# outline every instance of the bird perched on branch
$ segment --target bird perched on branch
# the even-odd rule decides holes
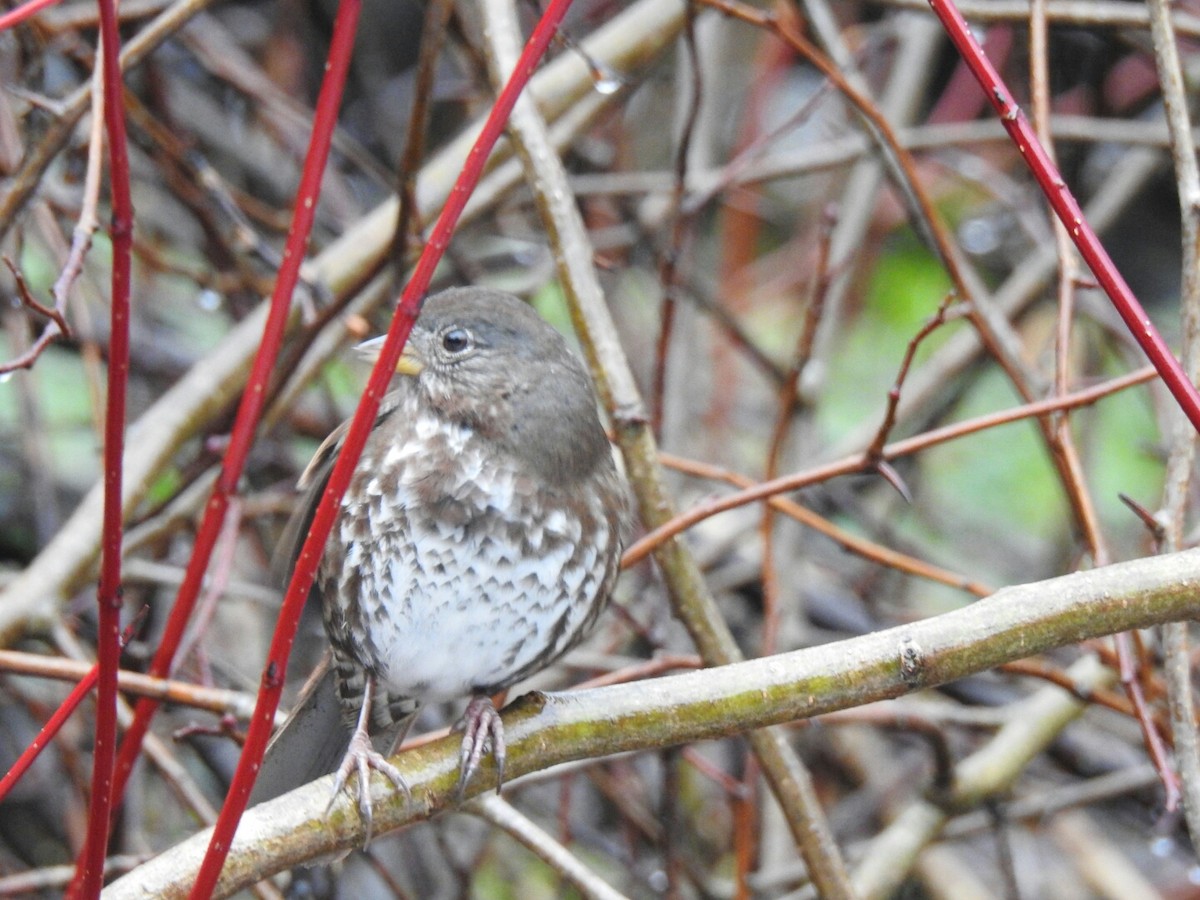
[[[382,754],[399,741],[421,703],[471,697],[464,714],[460,788],[469,781],[489,745],[503,777],[503,727],[490,697],[548,666],[581,639],[603,611],[616,580],[629,499],[597,413],[590,378],[561,335],[518,298],[493,290],[470,287],[445,291],[426,300],[341,504],[314,583],[332,649],[332,676],[317,681],[268,753],[255,798],[262,800],[337,768],[335,796],[351,774],[358,774],[358,805],[370,835],[369,768],[379,770],[407,794],[404,779]],[[292,523],[296,539],[302,539],[344,439],[348,422],[327,438],[300,481],[308,491]],[[362,345],[376,357],[381,340]],[[324,705],[322,712],[305,715],[305,707]]]

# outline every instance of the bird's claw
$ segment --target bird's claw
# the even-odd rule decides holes
[[[477,771],[483,756],[490,746],[498,771],[496,791],[500,791],[504,779],[505,747],[502,719],[488,696],[475,696],[469,703],[464,713],[462,723],[464,733],[462,739],[460,761],[460,775],[457,788],[458,801],[462,801],[467,786]]]
[[[357,806],[365,828],[364,848],[372,838],[373,816],[369,779],[371,769],[381,772],[411,802],[412,794],[400,771],[371,746],[369,736],[357,730],[335,775],[333,790],[327,809],[331,807],[353,772],[358,775],[357,792]]]

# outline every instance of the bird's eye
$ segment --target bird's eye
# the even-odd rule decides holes
[[[472,338],[469,332],[463,328],[456,327],[449,330],[442,335],[442,343],[443,349],[452,354],[459,354],[471,348],[473,344]]]

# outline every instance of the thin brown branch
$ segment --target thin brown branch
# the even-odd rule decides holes
[[[846,550],[874,563],[914,576],[962,590],[980,597],[990,594],[994,590],[980,582],[851,533],[802,505],[787,498],[772,496],[765,499],[769,509],[775,510],[814,530],[840,545]],[[754,490],[759,484],[752,479],[727,469],[683,458],[673,454],[661,453],[660,457],[664,466],[696,477],[725,482],[742,490]],[[640,548],[636,545],[627,552],[623,565],[630,566],[640,560]]]
[[[22,275],[8,256],[4,256],[3,260],[13,277],[21,304],[33,312],[50,320],[44,327],[38,338],[25,350],[7,362],[0,364],[0,376],[22,369],[31,368],[48,346],[60,339],[69,337],[71,333],[68,323],[60,310],[43,305],[33,297]]]
[[[684,118],[674,156],[674,187],[669,201],[668,226],[669,238],[659,264],[659,283],[663,293],[659,317],[659,330],[656,342],[650,401],[651,428],[660,439],[663,425],[668,362],[675,326],[679,272],[687,249],[688,227],[691,217],[685,214],[682,205],[686,190],[690,151],[704,95],[704,76],[696,40],[695,7],[689,2],[686,7],[682,36],[686,54],[679,59],[680,70],[690,75]]]
[[[810,282],[803,320],[787,375],[779,391],[778,410],[768,446],[764,477],[769,480],[777,476],[780,457],[799,399],[798,394],[801,374],[810,361],[817,331],[824,309],[829,280],[828,258],[835,217],[832,209],[827,208],[822,219],[815,271]],[[762,577],[763,593],[763,626],[762,653],[768,654],[776,651],[779,620],[779,587],[775,556],[774,521],[772,505],[764,510],[760,526],[763,549]]]
[[[430,120],[436,67],[454,5],[453,0],[432,0],[426,7],[422,26],[421,41],[413,87],[413,103],[410,113],[404,149],[398,168],[398,189],[399,199],[395,231],[392,242],[391,253],[394,275],[398,281],[402,278],[410,255],[418,240],[420,212],[416,194],[417,178],[426,148],[426,136]]]
[[[887,403],[883,419],[875,436],[865,452],[868,457],[882,460],[884,447],[888,438],[896,423],[896,414],[903,386],[913,363],[917,350],[924,340],[948,321],[955,298],[951,294],[942,300],[936,311],[917,331],[909,341],[894,382],[887,395]]]
[[[248,718],[254,703],[253,696],[239,692],[202,686],[180,681],[159,679],[128,670],[120,670],[117,675],[120,692],[155,698],[165,702],[201,709],[221,715],[230,714],[242,719]],[[91,669],[91,665],[80,661],[10,650],[0,650],[0,671],[12,674],[75,682],[85,677]]]
[[[1181,297],[1184,368],[1191,379],[1200,377],[1200,234],[1200,173],[1191,128],[1186,85],[1170,8],[1163,0],[1152,0],[1146,4],[1171,143],[1180,207],[1182,239],[1182,288]],[[1183,791],[1184,809],[1193,845],[1200,848],[1200,741],[1189,656],[1189,624],[1181,622],[1167,625],[1164,632],[1165,671],[1168,690],[1168,705]],[[1189,426],[1174,415],[1168,427],[1171,438],[1165,485],[1163,512],[1155,520],[1162,533],[1164,547],[1170,551],[1183,546],[1186,512],[1191,492],[1196,451],[1196,435]]]
[[[839,476],[867,471],[872,468],[872,461],[864,455],[857,454],[805,471],[780,477],[698,505],[660,525],[645,535],[626,550],[622,566],[629,567],[643,559],[663,542],[672,538],[710,516],[778,494],[788,492]],[[1157,373],[1148,367],[1095,387],[950,425],[886,445],[881,454],[885,460],[892,460],[947,441],[1022,419],[1089,405],[1111,394],[1154,379]]]

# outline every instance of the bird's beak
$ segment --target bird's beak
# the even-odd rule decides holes
[[[424,363],[414,348],[410,339],[396,365],[395,371],[399,374],[412,377],[419,375],[423,371]],[[385,337],[381,336],[360,343],[353,349],[366,360],[372,362],[378,359]]]
[[[397,363],[395,371],[399,374],[412,377],[419,375],[424,368],[424,364],[412,350],[407,345]]]

